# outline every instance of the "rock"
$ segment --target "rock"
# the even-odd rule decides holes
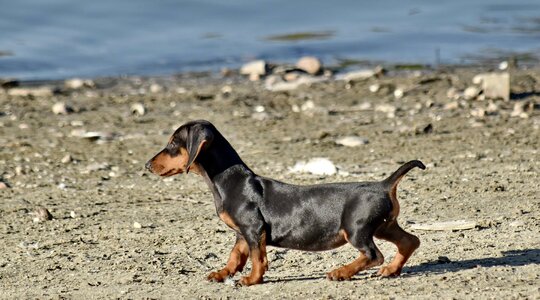
[[[249,80],[252,81],[259,81],[261,76],[261,75],[255,73],[251,73],[250,75],[249,73]]]
[[[446,103],[443,107],[444,110],[454,110],[459,108],[459,103],[456,101],[451,101],[453,102]]]
[[[483,95],[488,99],[502,99],[509,102],[510,96],[510,77],[508,72],[504,72],[502,73],[484,73],[476,75],[473,79],[473,84],[481,84]]]
[[[306,56],[301,58],[300,58],[296,64],[297,68],[306,72],[312,75],[316,75],[316,74],[320,73],[321,69],[322,69],[322,65],[321,61],[317,58],[312,56]]]
[[[348,82],[358,80],[365,80],[375,76],[377,74],[372,70],[359,70],[357,71],[353,71],[342,74],[338,74],[336,77],[336,80],[343,80]]]
[[[498,113],[499,109],[498,105],[495,103],[491,101],[490,101],[486,109],[486,113],[489,115],[493,115]]]
[[[85,88],[83,87],[91,88],[95,87],[95,83],[91,80],[85,80],[78,78],[71,78],[73,79],[69,79],[64,82],[64,87],[67,89],[74,89],[72,90],[78,89]]]
[[[68,154],[64,156],[61,160],[62,163],[66,164],[71,162],[72,160],[72,158],[70,154]]]
[[[393,118],[395,117],[395,113],[397,109],[395,106],[388,104],[380,104],[375,107],[375,111],[386,113],[388,118]]]
[[[404,89],[400,88],[396,88],[393,93],[393,94],[396,99],[402,99],[405,94],[405,93]]]
[[[74,211],[70,211],[70,217],[72,218],[76,218],[77,215],[76,214]]]
[[[296,163],[294,167],[290,168],[290,172],[297,173],[309,173],[317,175],[333,175],[337,173],[337,169],[333,163],[329,160],[325,158],[313,158],[307,162],[301,161]]]
[[[12,88],[8,90],[8,95],[13,96],[27,96],[44,97],[48,97],[53,95],[53,91],[52,88],[45,86],[41,87],[33,88]]]
[[[40,206],[35,209],[34,213],[36,216],[35,220],[37,219],[38,222],[52,220],[53,218],[52,214],[45,208]]]
[[[271,116],[268,113],[263,111],[264,112],[254,112],[251,116],[251,118],[258,121],[262,121],[266,120]]]
[[[503,61],[499,63],[498,68],[501,70],[507,70],[509,66],[509,65],[508,61]]]
[[[379,91],[381,87],[381,85],[379,84],[373,84],[369,86],[369,91],[373,93],[375,93]]]
[[[458,230],[462,230],[473,229],[477,226],[477,221],[458,220],[453,221],[439,222],[426,223],[422,224],[421,223],[417,224],[417,223],[411,225],[411,229],[417,230],[436,231]]]
[[[267,71],[267,65],[265,61],[263,60],[256,60],[247,63],[242,66],[240,70],[240,74],[245,75],[251,76],[253,74],[261,76],[266,75]]]
[[[446,94],[447,98],[451,99],[456,100],[459,98],[459,92],[455,87],[451,87],[447,90]]]
[[[265,107],[261,105],[258,105],[254,107],[254,111],[260,113],[260,112],[264,112],[265,111]]]
[[[134,103],[133,105],[132,103],[130,110],[131,108],[131,113],[137,116],[142,116],[145,114],[146,110],[143,104],[141,103]]]
[[[528,118],[529,116],[528,112],[531,112],[534,108],[534,104],[531,103],[533,102],[523,101],[519,101],[514,104],[513,110],[511,113],[511,117],[513,117]]]
[[[4,182],[0,181],[0,190],[9,188],[8,184]]]
[[[486,114],[486,113],[485,109],[481,108],[475,108],[470,111],[471,116],[478,118],[484,118]]]
[[[140,223],[136,222],[133,223],[133,228],[137,229],[141,229],[142,227],[142,225]]]
[[[369,143],[368,139],[362,137],[354,136],[346,136],[336,140],[336,144],[341,145],[348,147],[356,147],[362,145],[368,144]]]
[[[476,97],[480,94],[481,90],[477,87],[475,86],[472,86],[468,87],[464,90],[463,95],[465,100],[471,100],[476,99]]]
[[[57,115],[66,115],[74,111],[73,110],[70,106],[66,105],[66,103],[62,102],[56,102],[52,107],[52,112]]]
[[[151,93],[158,93],[163,91],[163,87],[160,85],[156,83],[153,83],[151,84],[149,89]]]

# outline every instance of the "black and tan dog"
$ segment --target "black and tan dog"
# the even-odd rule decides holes
[[[398,224],[399,205],[396,195],[397,184],[404,175],[414,167],[425,168],[421,161],[415,160],[406,163],[386,179],[380,182],[336,183],[306,186],[291,185],[256,175],[242,160],[229,143],[209,121],[199,120],[186,123],[177,129],[164,149],[146,163],[146,168],[161,176],[169,176],[190,171],[203,177],[213,192],[217,213],[222,221],[236,232],[236,242],[225,267],[219,271],[210,273],[207,279],[220,282],[242,270],[249,256],[252,263],[251,273],[239,281],[244,285],[260,284],[268,267],[266,246],[272,246],[311,251],[329,250],[349,243],[360,251],[359,257],[351,263],[329,272],[326,277],[331,280],[347,280],[360,271],[383,264],[384,258],[374,243],[373,236],[389,241],[397,245],[398,251],[392,262],[380,269],[379,275],[386,277],[399,275],[403,266],[420,243],[418,238],[404,231]]]

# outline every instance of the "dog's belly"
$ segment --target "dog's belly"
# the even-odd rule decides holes
[[[286,228],[284,225],[270,227],[270,238],[267,237],[267,245],[284,248],[308,251],[321,251],[333,249],[341,246],[347,243],[345,236],[338,226],[330,226],[325,228],[318,226],[308,225],[302,228],[294,227]]]

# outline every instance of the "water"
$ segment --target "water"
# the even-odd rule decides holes
[[[0,77],[12,77],[22,79],[57,79],[77,76],[82,77],[111,76],[127,74],[148,75],[162,75],[187,71],[216,70],[224,66],[235,67],[250,59],[261,58],[279,62],[292,61],[303,55],[316,55],[326,63],[337,63],[345,59],[407,63],[434,64],[438,58],[442,63],[469,63],[479,59],[516,53],[534,57],[540,49],[540,2],[536,0],[480,0],[430,1],[426,0],[346,1],[271,0],[267,1],[232,0],[227,1],[209,0],[97,0],[87,1],[65,0],[0,0]]]

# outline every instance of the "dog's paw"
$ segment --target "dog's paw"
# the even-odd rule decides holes
[[[239,282],[242,286],[248,286],[262,283],[263,282],[263,278],[262,277],[258,278],[252,278],[249,276],[244,276],[246,277],[242,277]]]
[[[327,273],[327,279],[331,281],[339,281],[350,280],[352,276],[350,273],[345,270],[341,269],[337,269]]]
[[[226,272],[222,272],[220,271],[218,272],[212,272],[207,276],[207,280],[208,280],[212,282],[224,282],[224,281],[228,276],[228,274],[223,274]]]
[[[401,273],[401,268],[395,267],[397,266],[388,265],[386,266],[381,267],[377,274],[378,275],[382,277],[396,277],[400,275]]]

